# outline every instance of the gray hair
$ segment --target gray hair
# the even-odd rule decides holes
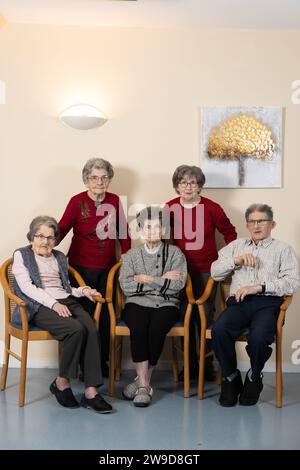
[[[158,220],[161,226],[166,231],[169,227],[169,216],[168,212],[162,209],[161,207],[157,206],[149,206],[144,208],[139,212],[137,213],[136,218],[137,223],[138,227],[142,229],[146,221],[151,220]]]
[[[56,240],[58,240],[59,236],[59,227],[57,222],[53,217],[47,216],[38,216],[34,218],[30,224],[29,228],[29,232],[27,234],[27,238],[31,243],[33,240],[35,235],[40,227],[40,226],[44,225],[48,227],[53,229]]]
[[[206,180],[204,175],[200,167],[194,166],[184,165],[180,165],[182,166],[177,167],[174,173],[172,178],[173,186],[176,191],[179,195],[178,186],[181,180],[187,175],[191,177],[195,177],[197,182],[200,189],[204,186]]]
[[[273,221],[273,212],[272,208],[268,205],[266,204],[256,203],[251,205],[246,209],[245,214],[245,218],[247,222],[249,218],[249,215],[253,213],[254,212],[260,212],[265,213],[270,221]]]
[[[93,169],[101,170],[105,170],[107,173],[110,180],[112,179],[114,175],[114,171],[112,165],[108,161],[101,158],[90,158],[86,163],[83,168],[82,173],[82,178],[84,183],[86,184],[91,173]]]

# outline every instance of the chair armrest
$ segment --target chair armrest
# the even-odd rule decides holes
[[[68,268],[69,273],[74,277],[77,282],[80,288],[87,285],[82,277],[73,267],[69,265]]]
[[[209,277],[204,290],[200,298],[195,301],[197,305],[203,305],[204,303],[210,296],[211,295],[214,284],[214,280],[211,276]]]
[[[193,292],[191,277],[190,276],[188,272],[187,275],[187,276],[185,288],[186,295],[188,302],[189,303],[193,305],[194,303],[195,305],[195,300]]]
[[[113,296],[114,282],[115,276],[118,271],[122,265],[122,263],[121,261],[117,263],[110,269],[107,280],[106,292],[105,299],[107,303],[112,303],[113,301]]]
[[[203,305],[210,296],[211,295],[215,280],[210,276],[207,282],[204,290],[202,294],[199,299],[196,300],[196,304],[198,307],[199,314],[200,318],[201,329],[204,333],[205,335],[205,331],[207,327],[207,322],[205,312]]]
[[[14,294],[12,292],[10,289],[7,289],[3,287],[5,294],[8,298],[16,304],[20,306],[21,308],[21,306],[26,308],[26,306],[25,302],[18,297]]]
[[[282,328],[285,318],[287,310],[293,299],[293,296],[291,295],[289,296],[285,296],[285,298],[283,302],[280,307],[280,312],[277,321],[277,331],[282,329]]]

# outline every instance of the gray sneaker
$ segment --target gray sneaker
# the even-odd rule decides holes
[[[125,399],[129,400],[133,400],[138,390],[139,386],[139,383],[138,378],[137,376],[132,383],[130,383],[123,389],[122,394]]]
[[[153,393],[153,389],[151,388],[149,389],[145,387],[139,387],[135,396],[133,400],[133,404],[137,407],[147,407],[151,402]]]

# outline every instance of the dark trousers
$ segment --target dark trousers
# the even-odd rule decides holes
[[[148,360],[150,365],[154,367],[157,363],[162,351],[166,335],[179,318],[179,309],[175,307],[167,307],[155,308],[140,306],[134,303],[128,303],[125,307],[122,316],[126,324],[130,330],[131,350],[133,362],[142,362]]]
[[[243,301],[238,303],[233,296],[226,301],[227,306],[212,328],[212,345],[222,370],[223,377],[227,377],[237,370],[237,363],[235,347],[235,342],[243,331],[248,330],[247,339],[248,343],[246,349],[249,356],[252,370],[252,376],[254,380],[258,380],[266,362],[271,355],[272,349],[270,346],[274,340],[274,336],[276,332],[276,324],[283,297],[268,296],[248,295]]]
[[[105,299],[107,279],[109,271],[108,269],[100,270],[74,265],[73,266],[83,278],[86,284],[92,288],[97,289]],[[102,304],[99,326],[100,343],[101,349],[101,361],[106,363],[109,359],[110,326],[109,312],[107,308],[107,304]],[[94,316],[95,304],[87,298],[84,297],[77,300],[92,318]],[[72,287],[73,286],[78,286],[74,278],[70,277]]]
[[[198,352],[197,339],[200,338],[200,321],[198,307],[194,304],[192,311],[189,333],[189,347],[190,365],[192,368],[197,366],[198,362]],[[201,296],[204,290],[210,274],[209,272],[203,273],[190,271],[190,273],[194,296],[196,300]],[[215,305],[215,301],[218,284],[215,282],[211,295],[203,305],[205,311],[207,322],[207,327],[210,327],[214,321]],[[181,299],[180,315],[183,322],[187,304],[187,300],[184,289],[180,293]],[[207,341],[207,346],[208,352],[211,348],[210,341]]]
[[[99,343],[98,334],[92,319],[88,314],[75,299],[74,297],[70,296],[68,298],[57,300],[62,304],[66,305],[73,315],[70,317],[61,317],[53,310],[44,306],[40,307],[34,318],[35,325],[50,332],[55,339],[62,342],[61,354],[59,366],[59,376],[69,379],[77,377],[79,362],[83,361],[85,374],[85,387],[93,386],[97,387],[102,384]]]

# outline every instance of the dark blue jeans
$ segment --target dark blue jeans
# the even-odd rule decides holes
[[[227,377],[237,370],[237,364],[235,347],[235,343],[237,339],[243,331],[248,330],[247,339],[248,343],[246,349],[249,356],[252,370],[252,376],[254,380],[258,380],[266,362],[271,355],[272,349],[270,346],[274,340],[274,336],[276,332],[276,324],[283,298],[274,296],[249,295],[241,302],[237,302],[233,296],[228,298],[226,303],[227,307],[212,327],[212,346],[214,350],[221,367],[223,377]]]

